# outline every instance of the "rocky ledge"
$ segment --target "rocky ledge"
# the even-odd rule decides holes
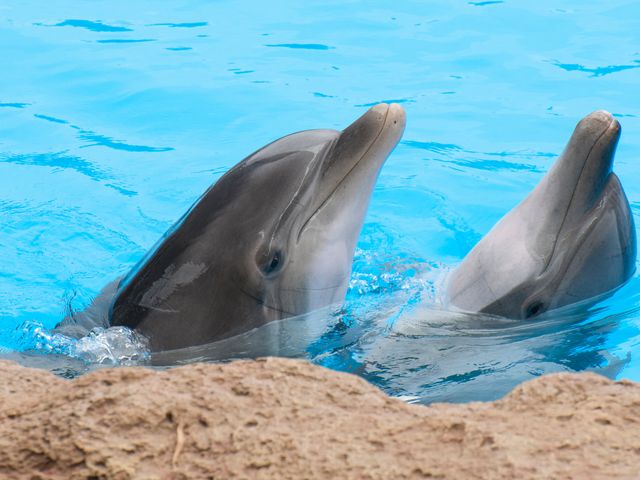
[[[438,404],[427,407],[407,404],[392,398],[355,376],[331,371],[300,361],[273,358],[256,361],[240,361],[223,365],[197,364],[160,372],[141,368],[123,368],[98,371],[69,382],[43,371],[24,368],[9,362],[0,362],[0,479],[175,479],[216,478],[278,479],[505,478],[637,478],[640,474],[640,385],[628,381],[614,382],[593,374],[553,374],[521,385],[501,401],[460,405]]]

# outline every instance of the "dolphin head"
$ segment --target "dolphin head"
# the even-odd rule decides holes
[[[618,178],[612,171],[613,158],[620,133],[620,124],[606,111],[595,111],[580,121],[564,151],[547,174],[530,194],[501,220],[475,247],[453,273],[448,286],[448,295],[452,304],[465,310],[523,319],[532,318],[551,309],[588,300],[611,291],[626,281],[635,269],[636,247],[635,230],[629,204]]]
[[[336,135],[319,162],[315,165],[312,174],[287,211],[287,216],[266,233],[258,251],[257,264],[260,270],[264,305],[277,307],[289,315],[295,315],[343,301],[350,276],[353,256],[373,188],[382,165],[400,139],[405,125],[405,111],[397,104],[381,104],[372,108],[342,132]]]
[[[153,351],[207,343],[234,335],[274,320],[300,314],[342,301],[347,288],[355,246],[380,168],[401,137],[406,121],[401,106],[381,104],[372,108],[342,132],[330,130],[309,130],[283,137],[252,154],[229,171],[205,193],[131,274],[122,281],[111,309],[111,324],[134,327],[149,337]]]

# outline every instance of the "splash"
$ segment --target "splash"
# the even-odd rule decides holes
[[[54,354],[67,356],[81,361],[88,365],[95,366],[128,366],[146,364],[151,356],[148,341],[145,337],[136,332],[125,327],[95,328],[86,336],[79,339],[69,337],[45,328],[41,323],[34,321],[28,321],[16,328],[17,350],[46,354]]]

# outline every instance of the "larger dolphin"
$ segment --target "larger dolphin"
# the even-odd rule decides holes
[[[453,305],[467,311],[480,312],[518,319],[528,319],[555,308],[588,300],[611,291],[625,282],[635,271],[636,249],[635,228],[628,201],[618,178],[612,171],[613,158],[620,133],[620,125],[607,111],[596,111],[580,121],[564,151],[552,168],[531,193],[502,219],[472,250],[453,273],[448,284],[448,296]]]
[[[309,130],[286,136],[262,148],[239,163],[216,182],[128,276],[110,287],[84,315],[90,316],[107,305],[109,324],[134,328],[149,338],[152,351],[160,351],[208,343],[241,333],[271,321],[300,314],[343,301],[348,284],[355,247],[379,170],[400,139],[405,125],[405,113],[399,105],[378,104],[341,132],[330,130]],[[65,320],[59,330],[67,333],[75,322],[87,322],[80,313],[79,318]]]

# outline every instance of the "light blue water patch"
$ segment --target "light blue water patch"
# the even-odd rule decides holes
[[[283,44],[266,44],[265,47],[284,48],[294,49],[313,50],[330,50],[336,47],[331,47],[326,45],[320,44],[316,44],[308,43],[304,44],[292,43],[287,43]]]
[[[157,41],[154,39],[105,39],[103,40],[97,40],[97,43],[106,44],[114,44],[135,43],[143,43]]]
[[[207,26],[209,22],[186,22],[182,23],[160,23],[147,25],[150,26],[164,26],[172,28],[195,28]]]
[[[178,5],[116,0],[85,2],[4,1],[0,23],[0,93],[0,347],[33,359],[32,349],[49,355],[39,364],[68,375],[77,365],[59,367],[62,356],[91,369],[91,364],[147,361],[127,332],[98,331],[82,343],[54,337],[48,330],[71,311],[85,308],[107,283],[125,274],[212,183],[250,152],[288,133],[311,128],[344,128],[378,100],[401,101],[409,119],[404,138],[382,170],[358,247],[347,302],[341,309],[327,314],[321,332],[302,321],[284,322],[271,352],[305,357],[326,366],[359,374],[392,394],[415,396],[421,401],[495,399],[520,382],[546,372],[596,370],[613,377],[640,380],[640,283],[637,277],[583,317],[561,314],[534,326],[500,322],[479,323],[465,317],[446,323],[438,303],[442,280],[506,211],[522,200],[551,166],[580,118],[597,108],[612,111],[623,126],[615,167],[631,203],[636,225],[640,225],[640,106],[637,95],[640,73],[640,4],[627,1],[594,2],[508,1],[417,1],[353,3],[333,0],[298,2],[194,2]],[[274,340],[272,330],[253,338]]]
[[[409,103],[413,103],[416,101],[409,99],[382,99],[384,100],[379,100],[372,102],[356,105],[354,106],[359,107],[371,107],[379,103],[395,103],[402,104]]]

